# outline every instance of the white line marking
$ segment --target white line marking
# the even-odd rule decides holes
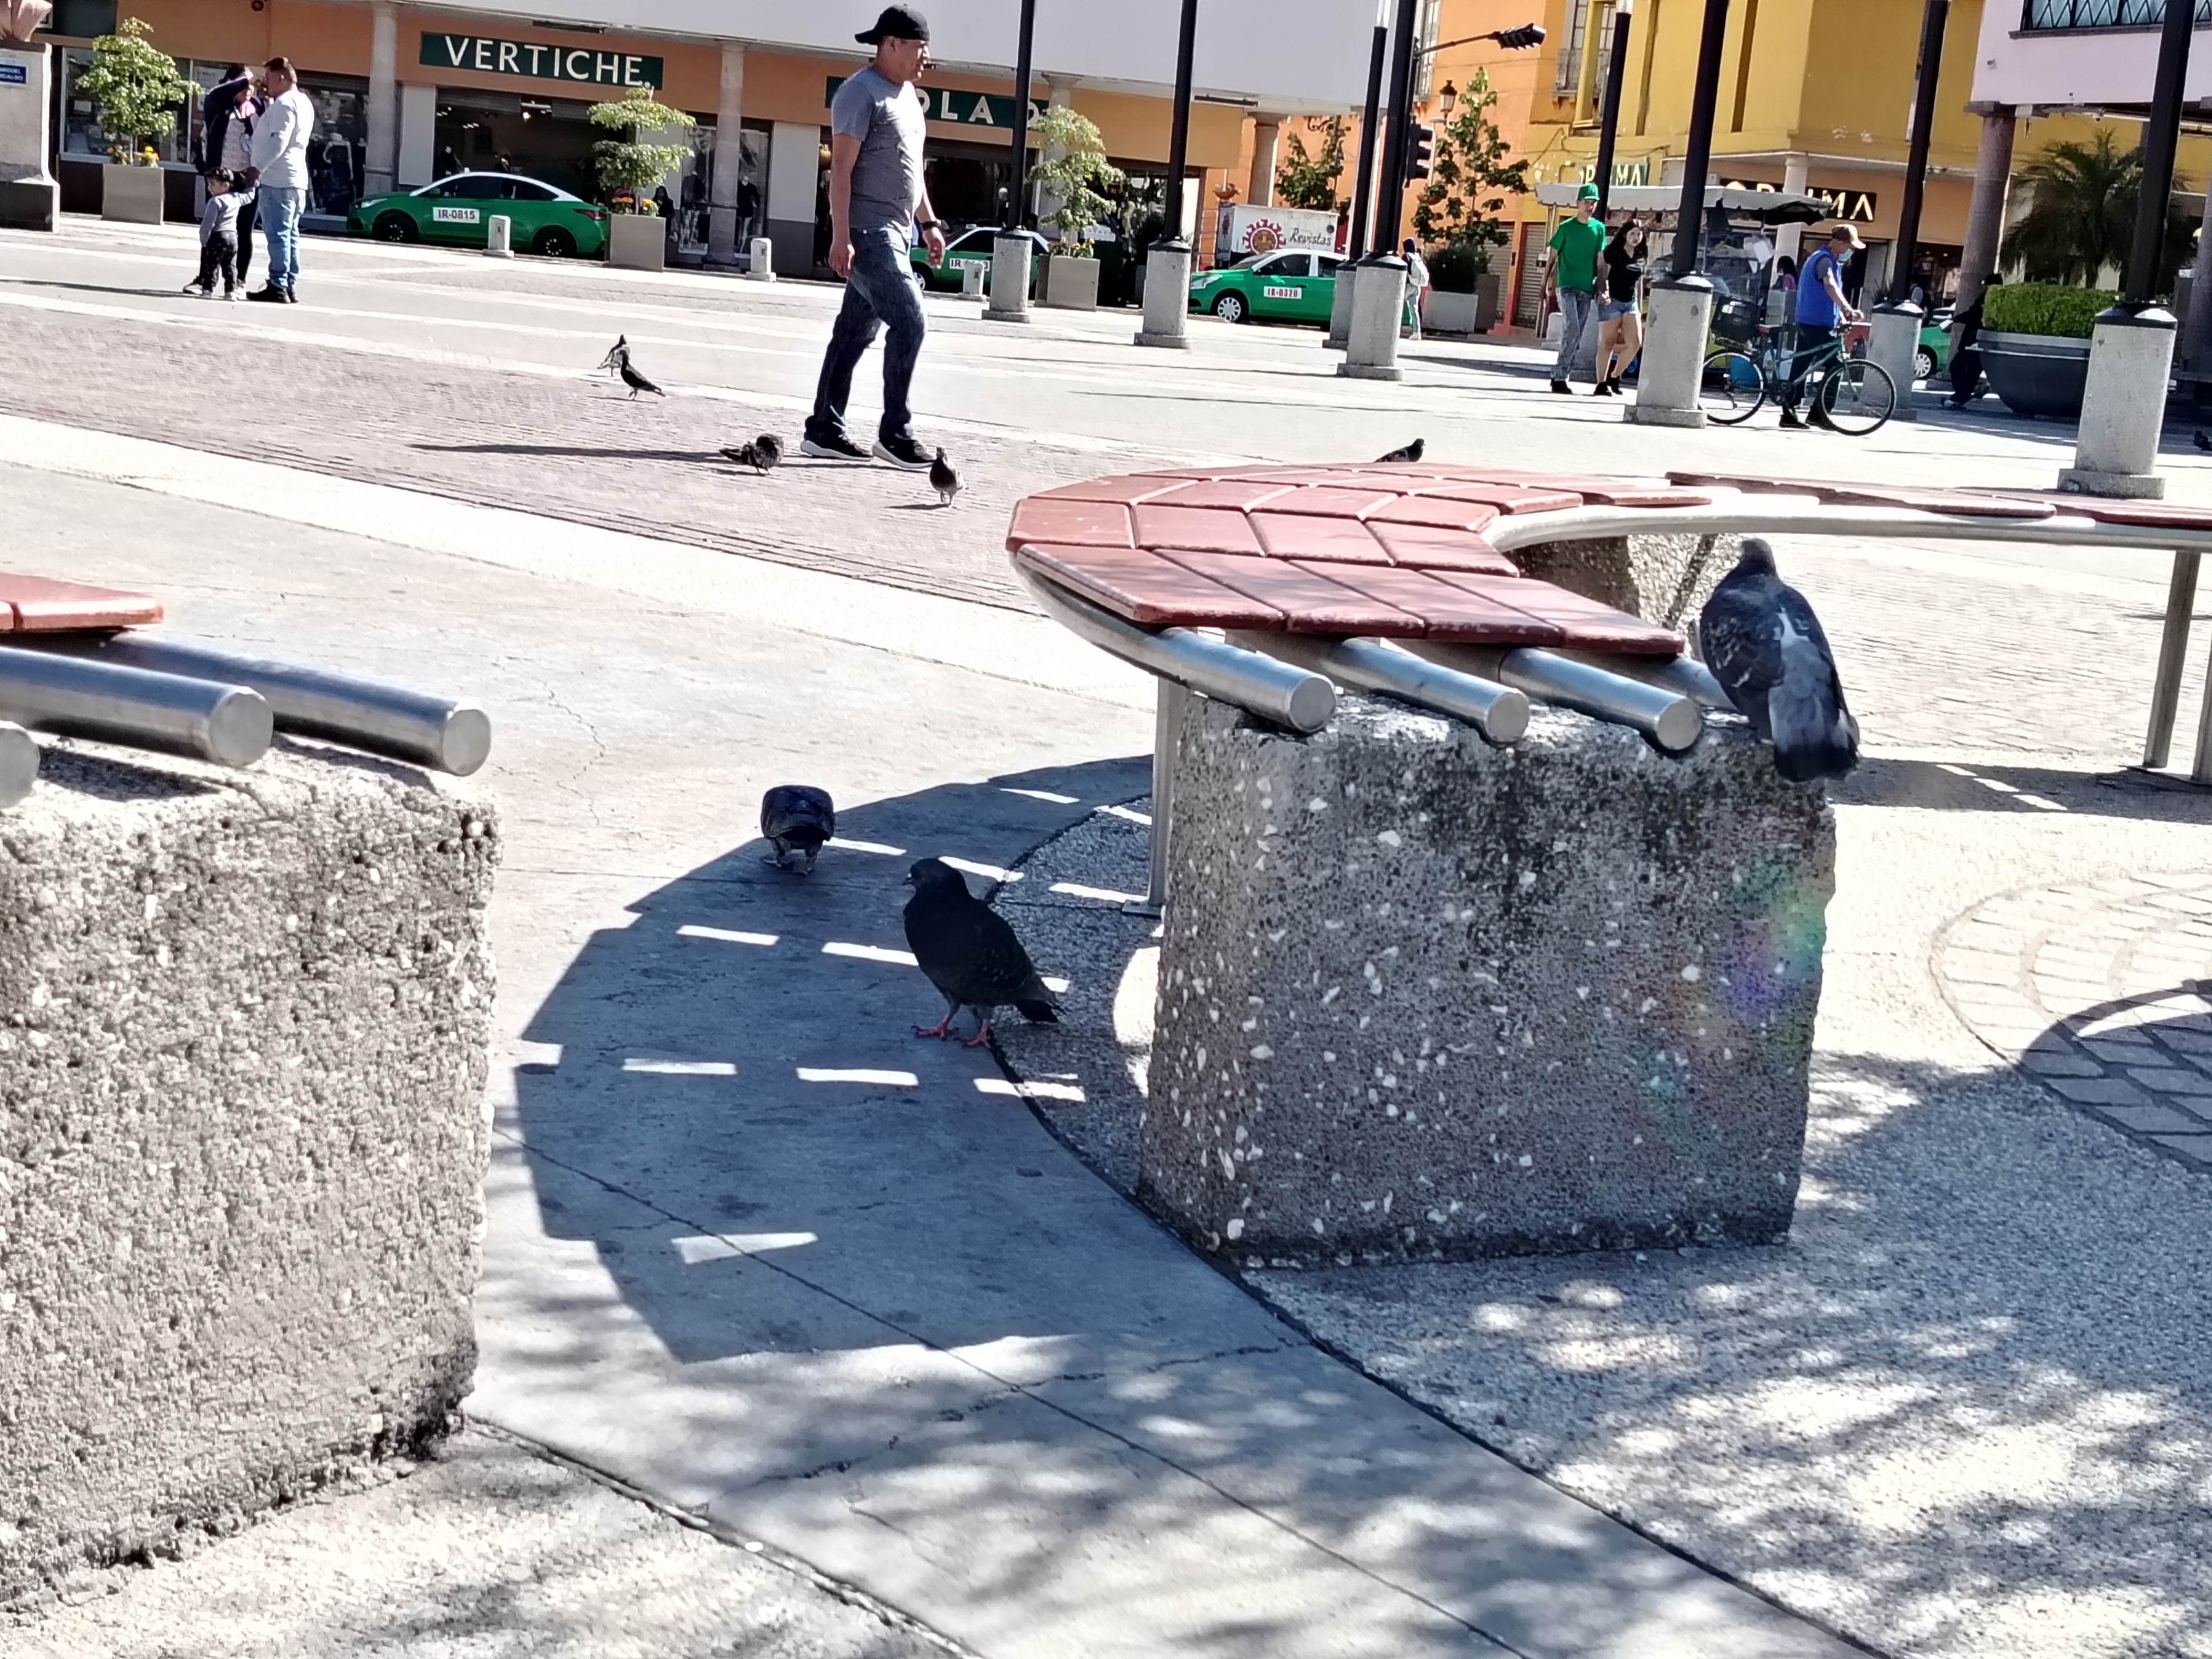
[[[993,881],[1006,883],[1017,882],[1024,878],[1021,873],[983,863],[951,857],[943,857],[940,861],[956,869],[978,875]]]
[[[1135,901],[1143,896],[1072,883],[1059,883],[1052,885],[1048,890],[1053,893],[1116,903]]]
[[[670,1243],[687,1266],[747,1255],[764,1251],[796,1248],[818,1242],[818,1235],[812,1232],[770,1233],[678,1237]]]
[[[1098,809],[1103,813],[1118,817],[1131,822],[1149,827],[1153,821],[1151,816],[1124,805],[1112,805]]]
[[[723,929],[703,925],[686,924],[677,929],[679,936],[704,939],[760,946],[773,946],[778,943],[779,936],[775,934]]]
[[[887,856],[905,856],[906,849],[884,844],[837,837],[829,843],[841,849]]]
[[[1002,787],[1001,792],[1055,805],[1069,805],[1079,804],[1078,798],[1042,790]]]
[[[812,1083],[842,1083],[907,1087],[918,1087],[920,1079],[916,1074],[903,1071],[869,1069],[833,1069],[798,1067],[798,1080]]]
[[[2053,811],[2065,811],[2069,810],[2063,805],[2038,795],[2021,792],[2015,798],[2021,803],[2040,810]]]
[[[716,1060],[659,1060],[628,1057],[623,1061],[623,1069],[624,1073],[678,1076],[734,1076],[737,1069],[732,1062]]]
[[[1018,1085],[1004,1079],[985,1077],[974,1079],[977,1091],[987,1095],[1058,1100],[1084,1103],[1087,1097],[1079,1085],[1034,1081],[1025,1081]]]
[[[822,953],[907,966],[919,966],[915,957],[910,952],[879,947],[831,941],[822,947]]]

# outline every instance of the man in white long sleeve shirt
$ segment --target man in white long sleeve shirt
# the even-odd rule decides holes
[[[256,301],[296,304],[299,228],[309,184],[307,154],[314,123],[313,103],[298,88],[296,75],[288,58],[271,58],[265,67],[266,106],[255,124],[251,142],[251,171],[257,191],[257,210],[268,252],[268,283],[248,297]]]

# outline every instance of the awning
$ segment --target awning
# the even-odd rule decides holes
[[[1778,189],[1764,190],[1709,183],[1705,194],[1705,209],[1721,208],[1732,218],[1754,218],[1765,224],[1812,223],[1835,216],[1833,203],[1819,197]],[[1607,210],[1638,213],[1671,213],[1679,208],[1681,192],[1680,185],[1615,185],[1607,194]],[[1543,205],[1571,207],[1578,198],[1582,184],[1565,181],[1538,184],[1534,192]]]

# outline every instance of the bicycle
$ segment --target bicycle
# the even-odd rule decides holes
[[[1820,419],[1847,435],[1868,436],[1892,418],[1899,402],[1893,379],[1879,364],[1846,355],[1839,337],[1790,356],[1808,359],[1802,372],[1811,406]],[[1756,356],[1727,343],[1707,356],[1701,371],[1698,404],[1710,423],[1741,425],[1766,403],[1772,382],[1784,374],[1784,355],[1773,330],[1761,326],[1742,343],[1759,347]]]

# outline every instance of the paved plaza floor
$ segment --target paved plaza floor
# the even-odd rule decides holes
[[[1808,1178],[1796,1237],[1779,1250],[1266,1277],[1263,1302],[1185,1252],[1056,1140],[988,1056],[910,1039],[933,1000],[897,951],[900,854],[834,847],[810,884],[779,879],[745,849],[762,787],[795,779],[832,787],[854,842],[1002,870],[1146,792],[1150,687],[1030,612],[999,550],[1007,507],[1037,487],[1170,459],[1344,459],[1425,436],[1432,457],[1631,473],[1694,465],[1897,481],[2049,486],[2069,434],[1991,415],[1897,423],[1874,438],[1632,428],[1609,404],[1549,397],[1535,353],[1474,343],[1411,346],[1400,385],[1344,382],[1314,333],[1195,323],[1189,354],[1136,351],[1128,315],[1054,313],[1015,330],[935,300],[916,407],[971,486],[949,510],[907,475],[794,464],[757,479],[715,453],[762,428],[796,434],[835,291],[310,241],[298,308],[228,307],[182,298],[188,236],[70,221],[56,238],[0,237],[0,495],[9,567],[154,586],[182,632],[476,696],[495,714],[494,761],[465,787],[501,802],[507,847],[495,913],[501,1033],[475,1417],[569,1461],[520,1474],[478,1435],[396,1489],[444,1515],[600,1504],[586,1470],[655,1501],[597,1576],[520,1530],[486,1551],[545,1589],[503,1623],[492,1568],[453,1581],[476,1623],[428,1621],[414,1651],[623,1650],[658,1652],[1303,1655],[1820,1655],[1860,1642],[1895,1654],[2212,1654],[2201,1512],[2212,1468],[2204,1287],[2212,1225],[2198,987],[2212,976],[2212,803],[2124,767],[2136,757],[2166,574],[2160,555],[1786,541],[1780,556],[1826,619],[1867,734],[1868,763],[1837,794],[1840,842]],[[234,1618],[268,1574],[337,1556],[302,1511],[175,1565],[87,1582],[97,1597],[0,1639],[42,1653],[300,1651],[307,1628],[368,1631],[319,1651],[379,1652],[374,1623],[335,1613],[382,1561],[393,1584],[422,1584],[369,1493],[325,1506],[367,1540],[350,1574],[301,1567],[259,1626]],[[1010,1056],[1041,1076],[1119,1062],[1111,1010],[1129,946],[1076,923],[1060,965],[1088,1017]],[[633,403],[591,368],[618,331],[672,396]],[[617,1615],[659,1549],[684,1590]],[[2176,498],[2212,503],[2212,462],[2166,459]]]

